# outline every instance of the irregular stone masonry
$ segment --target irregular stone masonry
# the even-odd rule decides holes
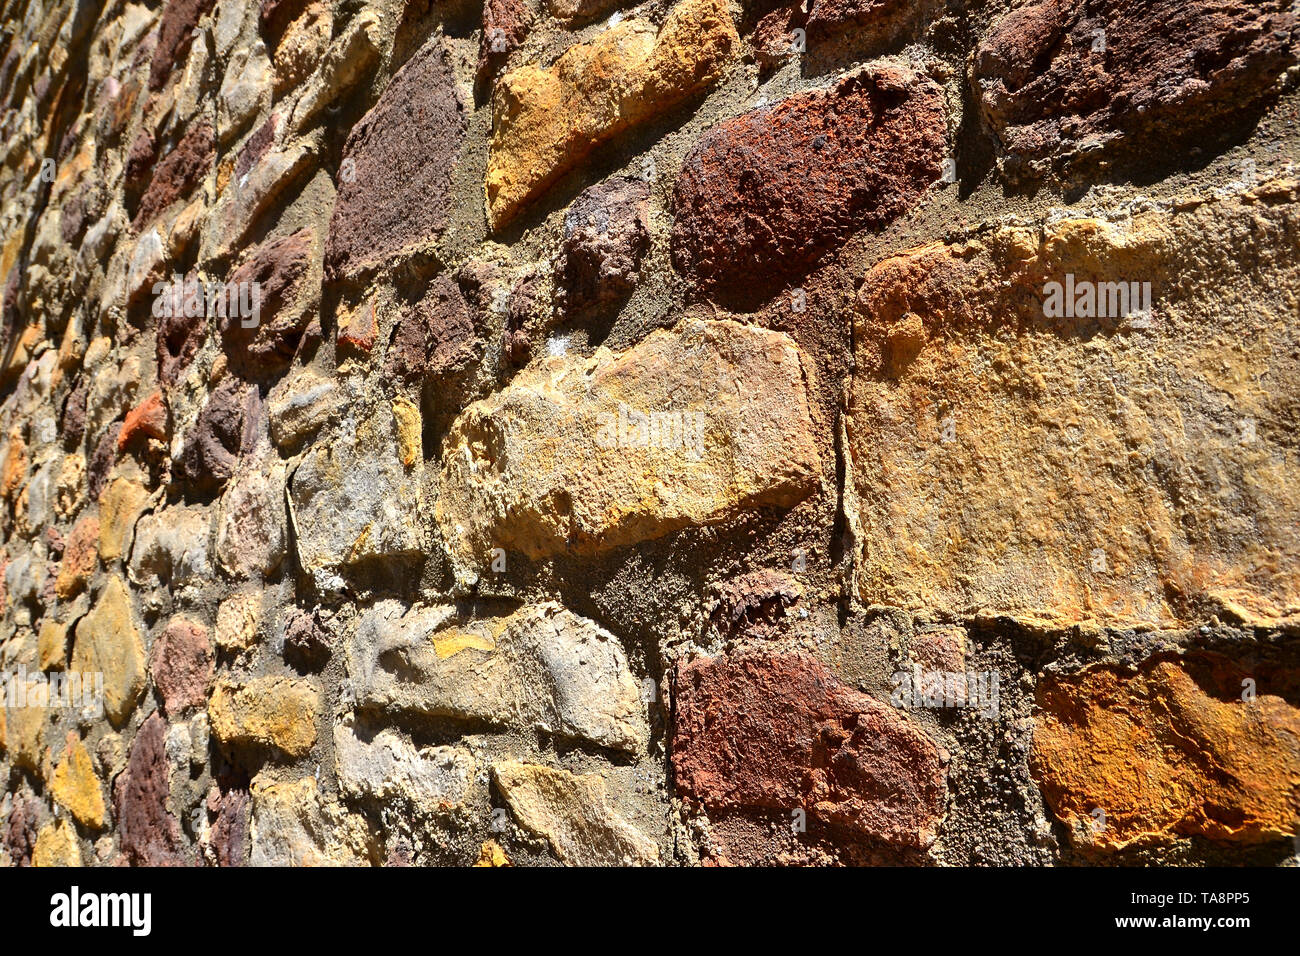
[[[313,0],[165,0],[160,3],[0,2],[0,865],[999,865],[1152,864],[1278,865],[1294,855],[1300,809],[1300,175],[1300,25],[1290,0],[742,0],[484,0],[479,4]]]

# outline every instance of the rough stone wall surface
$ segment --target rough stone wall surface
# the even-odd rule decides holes
[[[305,0],[0,0],[0,863],[8,865],[410,865],[1283,864],[1300,849],[1300,11],[1287,0]]]

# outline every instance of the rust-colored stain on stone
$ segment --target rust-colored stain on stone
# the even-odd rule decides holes
[[[1259,842],[1291,834],[1300,815],[1300,709],[1295,704],[1295,680],[1290,680],[1291,701],[1281,698],[1266,681],[1249,693],[1246,672],[1223,658],[1203,657],[1183,661],[1163,659],[1146,664],[1134,674],[1101,665],[1076,675],[1046,678],[1036,693],[1040,713],[1035,722],[1033,764],[1053,813],[1070,827],[1072,837],[1083,844],[1106,849],[1161,842],[1176,834],[1243,843]]]

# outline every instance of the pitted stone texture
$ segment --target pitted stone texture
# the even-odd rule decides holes
[[[175,67],[182,62],[189,50],[199,21],[215,6],[215,0],[169,0],[160,17],[158,36],[154,46],[149,73],[148,86],[151,91],[159,91],[165,86]]]
[[[107,824],[107,813],[101,785],[85,745],[75,733],[69,733],[63,758],[55,768],[50,780],[50,796],[68,810],[82,826],[92,831],[98,831]]]
[[[84,589],[97,565],[100,523],[97,517],[87,516],[77,522],[67,540],[55,585],[55,593],[60,599],[69,600]]]
[[[502,391],[470,406],[454,423],[445,442],[437,518],[454,557],[467,569],[486,569],[493,548],[521,551],[533,559],[566,552],[591,554],[667,535],[687,526],[720,522],[750,508],[791,506],[816,490],[822,473],[814,442],[803,356],[786,335],[728,321],[685,321],[672,331],[658,330],[628,351],[616,355],[601,347],[592,358],[548,357],[526,368]]]
[[[322,796],[313,778],[309,777],[286,783],[277,783],[260,776],[252,781],[251,866],[356,866],[368,864],[371,852],[370,839],[362,819],[348,813],[338,804]]]
[[[1038,686],[1032,763],[1050,808],[1067,826],[1075,843],[1104,850],[1169,842],[1187,834],[1236,843],[1258,843],[1296,834],[1300,819],[1300,709],[1270,691],[1287,682],[1293,695],[1297,687],[1296,675],[1265,675],[1216,655],[1194,655],[1179,661],[1163,659],[1146,663],[1135,673],[1099,665],[1074,675],[1048,676]],[[1259,679],[1258,697],[1243,701],[1243,679]]]
[[[461,621],[451,607],[416,608],[404,613],[400,602],[382,601],[364,615],[350,646],[349,669],[359,704],[373,708],[443,717],[519,730],[529,729],[631,753],[643,752],[648,734],[638,685],[630,673],[624,648],[613,635],[554,603],[527,606],[509,617]]]
[[[215,788],[209,794],[207,801],[208,810],[214,817],[211,824],[209,845],[216,865],[224,867],[245,865],[248,860],[250,845],[250,795],[247,789],[233,788],[222,791]]]
[[[157,216],[173,203],[187,197],[204,179],[212,168],[216,147],[214,130],[210,122],[203,120],[194,123],[170,152],[155,165],[152,177],[140,200],[132,225],[139,230],[151,223]]]
[[[795,30],[802,30],[804,45],[809,52],[821,53],[823,46],[845,47],[856,52],[884,52],[920,35],[932,18],[943,9],[943,0],[813,0],[784,5],[760,16],[751,39],[758,60],[765,68],[777,65],[786,59],[804,52],[797,49]]]
[[[268,241],[249,253],[244,262],[230,274],[227,287],[240,294],[240,314],[218,319],[223,345],[233,368],[252,379],[281,373],[294,357],[309,323],[314,316],[314,284],[309,281],[317,255],[312,229],[303,228],[287,236]],[[258,304],[258,315],[246,315],[247,302]],[[261,291],[257,301],[242,291],[255,288]]]
[[[940,177],[947,136],[942,90],[934,81],[894,67],[877,67],[850,76],[831,89],[803,93],[724,122],[707,132],[687,157],[675,185],[672,245],[675,266],[706,288],[762,284],[799,275],[861,228],[880,230],[915,206],[928,186]]]
[[[473,360],[479,351],[477,334],[468,304],[455,278],[444,273],[432,282],[419,302],[403,311],[398,318],[386,359],[387,374],[409,381],[418,381],[427,376],[437,376],[464,368]]]
[[[340,425],[340,433],[313,446],[298,466],[289,483],[299,563],[310,574],[336,574],[338,569],[371,558],[413,556],[421,551],[420,507],[418,485],[421,463],[408,470],[402,463],[393,413],[390,407],[378,406],[359,422],[351,418]]]
[[[133,537],[135,524],[149,499],[149,492],[137,481],[124,477],[117,477],[109,484],[99,499],[100,525],[99,548],[100,559],[106,562],[116,560],[124,556]]]
[[[598,774],[575,775],[566,771],[512,761],[503,761],[492,765],[493,782],[502,795],[516,821],[525,829],[546,839],[561,861],[574,866],[608,866],[653,865],[659,861],[658,846],[608,805],[605,780]]]
[[[478,74],[480,78],[487,77],[504,63],[509,54],[519,47],[527,35],[533,19],[532,11],[527,0],[484,0],[480,42],[478,58]]]
[[[186,618],[177,617],[173,619],[154,641],[150,653],[150,674],[163,702],[164,712],[173,717],[191,708],[199,708],[205,706],[214,666],[214,655],[206,628]]]
[[[92,610],[77,623],[70,670],[84,674],[103,673],[104,711],[114,727],[121,727],[134,708],[145,686],[145,653],[140,634],[134,622],[130,593],[125,583],[119,576],[113,575],[107,579]]]
[[[635,288],[641,262],[649,248],[650,187],[646,182],[631,178],[616,178],[589,188],[578,197],[565,215],[563,241],[556,265],[556,311],[566,318],[610,309],[621,303]]]
[[[114,783],[116,830],[123,856],[131,866],[177,866],[189,863],[178,823],[170,809],[170,777],[165,748],[167,724],[156,712],[145,721],[133,740],[126,769]]]
[[[1007,172],[1015,179],[1095,163],[1099,157],[1129,152],[1159,163],[1203,143],[1224,124],[1234,122],[1271,93],[1280,74],[1296,62],[1300,41],[1300,14],[1289,0],[1101,0],[1039,0],[1014,9],[992,28],[971,57],[971,84],[980,108],[1008,156]]]
[[[345,401],[345,395],[335,380],[306,367],[283,380],[279,386],[271,392],[268,402],[269,433],[272,440],[281,451],[291,453],[295,451],[321,428]]]
[[[340,789],[345,797],[387,803],[399,801],[423,813],[445,813],[463,805],[473,784],[476,770],[473,756],[463,748],[447,746],[418,748],[393,730],[385,729],[367,738],[359,737],[354,727],[340,724],[334,727],[334,744],[336,768]]]
[[[1293,616],[1300,605],[1300,466],[1289,452],[1292,411],[1300,400],[1299,344],[1291,292],[1300,278],[1300,194],[1291,180],[1267,184],[1244,196],[1180,201],[1182,212],[1151,211],[1116,222],[1090,219],[1061,220],[1046,227],[1009,225],[951,245],[933,243],[885,260],[871,270],[860,289],[855,334],[857,364],[848,432],[860,525],[857,577],[860,601],[956,615],[1009,616],[1030,623],[1067,627],[1077,622],[1173,624],[1225,612],[1261,623]],[[1077,280],[1077,306],[1101,291],[1108,313],[1120,313],[1129,282],[1150,282],[1153,313],[1105,317],[1049,318],[1046,308],[1071,275]]]
[[[882,843],[907,848],[924,848],[933,842],[946,804],[945,755],[927,734],[897,710],[844,685],[813,658],[797,653],[749,653],[698,660],[678,666],[674,681],[673,768],[678,791],[709,809],[745,808],[786,811],[798,809]]]
[[[500,230],[526,205],[581,162],[598,145],[675,108],[715,83],[740,44],[724,0],[683,0],[670,10],[660,30],[645,20],[629,20],[599,34],[591,43],[571,46],[549,69],[530,64],[507,72],[497,81],[493,101],[493,135],[486,179],[488,219],[493,230]]]
[[[285,499],[286,467],[265,444],[266,453],[243,458],[227,487],[218,506],[216,542],[216,558],[220,567],[233,577],[240,580],[269,575],[280,566],[286,550],[287,526]]]
[[[130,562],[130,578],[133,583],[146,586],[164,586],[174,589],[203,586],[209,582],[211,573],[210,548],[210,510],[203,507],[172,506],[144,516],[137,522]]]
[[[32,851],[31,865],[35,867],[48,867],[73,868],[81,866],[82,862],[79,842],[75,828],[70,820],[64,818],[52,822],[41,828]]]
[[[217,683],[208,701],[208,712],[212,736],[228,747],[255,747],[277,751],[292,757],[301,757],[309,753],[316,740],[316,718],[321,702],[318,686],[309,680],[280,677],[260,677],[238,684],[223,679]]]
[[[325,258],[327,274],[334,279],[349,277],[412,248],[438,238],[448,220],[452,171],[457,163],[467,124],[450,60],[440,37],[434,36],[401,67],[376,104],[349,133],[342,157],[350,172],[341,179],[331,223]]]
[[[219,488],[233,475],[240,454],[250,445],[249,427],[255,423],[260,412],[260,402],[257,388],[233,376],[227,376],[211,392],[196,419],[183,435],[177,472],[198,489],[210,492]]]

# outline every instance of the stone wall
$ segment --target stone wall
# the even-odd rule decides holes
[[[1288,0],[647,0],[0,0],[0,284],[0,675],[0,860],[11,865],[533,865],[1282,863],[1294,855],[1300,805],[1300,361],[1300,9]]]

